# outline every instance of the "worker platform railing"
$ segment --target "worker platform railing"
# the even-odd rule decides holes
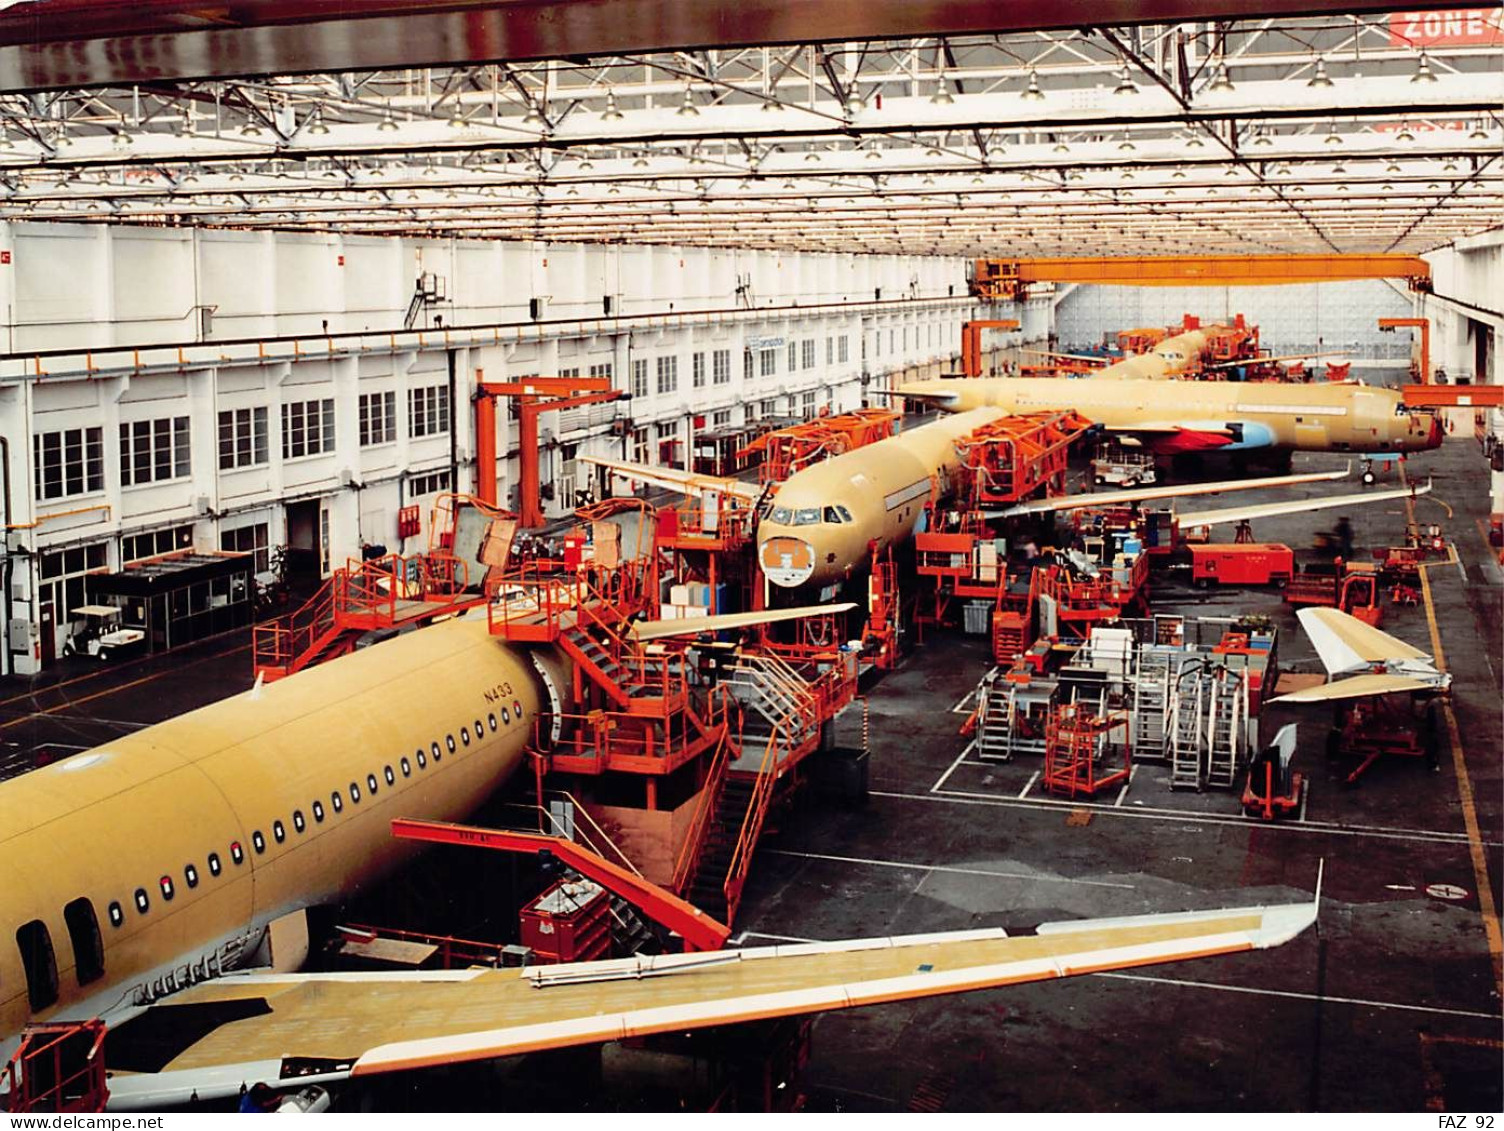
[[[282,678],[338,653],[341,640],[351,634],[420,622],[479,603],[481,596],[469,593],[468,564],[448,554],[389,555],[366,561],[350,561],[333,573],[306,603],[293,612],[253,627],[253,661],[256,674],[266,681]]]
[[[1142,600],[1148,576],[1148,556],[1140,553],[1127,565],[1102,568],[1098,576],[1091,578],[1075,577],[1059,564],[1035,571],[1043,575],[1038,579],[1037,594],[1049,597],[1056,602],[1056,614],[1062,635],[1067,628],[1084,636],[1093,625],[1119,619],[1129,607]]]
[[[0,1095],[7,1096],[6,1111],[12,1115],[27,1113],[95,1113],[104,1111],[109,1094],[104,1055],[105,1023],[96,1019],[77,1022],[37,1023],[27,1025],[15,1053],[0,1072]]]
[[[1092,422],[1072,410],[1011,416],[981,426],[955,443],[968,489],[963,495],[973,510],[1016,503],[1043,488],[1057,494],[1063,492],[1069,447],[1092,427]]]

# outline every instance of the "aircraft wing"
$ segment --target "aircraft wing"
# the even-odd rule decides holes
[[[1329,674],[1338,675],[1364,670],[1374,663],[1391,663],[1406,660],[1431,660],[1428,654],[1338,609],[1316,607],[1298,609],[1297,616]]]
[[[718,492],[754,503],[762,493],[760,486],[733,479],[696,474],[678,469],[613,460],[590,456],[578,456],[579,461],[608,469],[614,474],[626,479],[649,483],[695,497],[705,491]]]
[[[1283,945],[1316,920],[1315,902],[1307,903],[1043,924],[1032,934],[1010,936],[1000,929],[669,955],[515,969],[308,975],[233,975],[188,988],[111,1030],[111,1109],[148,1110],[174,1103],[236,1095],[243,1083],[290,1087],[674,1031],[920,998]]]
[[[1294,692],[1271,699],[1269,703],[1302,703],[1325,702],[1393,693],[1434,690],[1433,685],[1405,676],[1385,674],[1362,674]]]
[[[820,615],[844,613],[856,607],[854,601],[836,604],[775,609],[701,617],[640,622],[631,627],[632,636],[641,642],[671,637],[747,627]]]
[[[1000,512],[1000,517],[1011,517],[1031,514],[1107,506],[1119,503],[1265,488],[1272,488],[1344,478],[1352,468],[1350,463],[1343,471],[1177,485],[1140,487],[1127,490],[1071,495],[1023,503]]]
[[[1182,529],[1248,520],[1279,515],[1342,507],[1357,506],[1412,497],[1412,488],[1311,498],[1179,514],[1178,521]],[[1431,484],[1413,489],[1414,496],[1430,493]]]

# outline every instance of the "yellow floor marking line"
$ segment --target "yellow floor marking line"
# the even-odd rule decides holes
[[[1442,700],[1442,713],[1447,726],[1461,806],[1485,934],[1491,957],[1496,988],[1504,997],[1504,936],[1493,896],[1470,777],[1467,769],[1456,718],[1450,700]],[[1424,608],[1429,628],[1435,667],[1445,673],[1447,667],[1434,607],[1428,568],[1419,568]],[[1414,525],[1414,498],[1406,500],[1407,521]],[[1400,476],[1405,480],[1404,467]]]

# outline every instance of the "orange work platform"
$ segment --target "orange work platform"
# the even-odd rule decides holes
[[[1405,278],[1415,290],[1430,290],[1430,265],[1418,256],[1385,254],[1365,255],[1288,255],[1157,257],[1068,257],[1015,260],[977,259],[971,262],[969,285],[973,295],[985,301],[1012,301],[1026,297],[1029,284],[1041,282],[1163,286],[1186,285],[1268,285],[1368,278]]]
[[[1093,427],[1092,422],[1074,411],[1021,414],[985,424],[955,443],[962,460],[962,474],[969,480],[968,505],[974,510],[1015,503],[1043,488],[1055,494],[1063,492],[1069,446]]]
[[[739,458],[762,454],[759,476],[761,482],[782,482],[794,473],[819,461],[845,453],[892,436],[901,412],[886,408],[870,408],[832,416],[821,417],[761,434],[737,453]]]
[[[267,682],[290,675],[313,664],[349,652],[360,634],[375,630],[400,629],[423,624],[483,602],[484,596],[470,591],[469,567],[464,561],[442,553],[388,556],[362,562],[349,561],[331,575],[304,605],[290,613],[253,626],[253,661],[255,674]]]
[[[1046,727],[1045,763],[1041,783],[1047,791],[1071,797],[1089,796],[1128,779],[1131,771],[1131,752],[1127,712],[1109,711],[1102,715],[1095,714],[1082,702],[1059,706],[1051,715]]]

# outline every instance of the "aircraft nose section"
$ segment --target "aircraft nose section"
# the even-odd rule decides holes
[[[763,572],[770,582],[781,587],[790,588],[798,587],[810,579],[815,570],[815,552],[813,547],[803,539],[785,535],[780,535],[764,539],[759,546],[759,559]]]

